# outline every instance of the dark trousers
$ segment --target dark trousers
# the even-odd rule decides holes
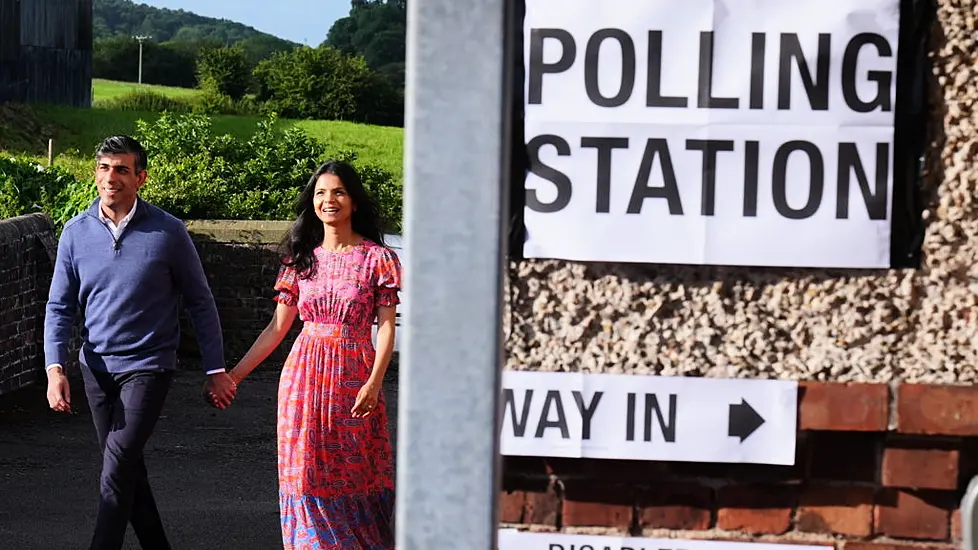
[[[90,550],[117,550],[122,547],[127,527],[130,522],[143,549],[166,550],[170,548],[149,483],[142,450],[153,432],[172,382],[172,372],[155,372],[139,371],[121,374],[98,372],[82,366],[85,388],[103,457],[100,481],[100,497],[95,529]]]

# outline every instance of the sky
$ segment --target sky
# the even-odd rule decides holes
[[[330,27],[335,20],[348,15],[350,6],[349,0],[187,0],[135,0],[136,2],[162,8],[181,9],[204,16],[227,19],[250,26],[260,31],[299,43],[317,46],[324,40]]]

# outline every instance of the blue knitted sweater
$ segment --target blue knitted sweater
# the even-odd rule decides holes
[[[65,225],[60,239],[44,324],[44,352],[47,365],[66,362],[71,328],[77,316],[82,316],[83,339],[79,360],[93,370],[120,373],[136,370],[162,370],[175,368],[179,334],[179,307],[181,298],[189,313],[199,342],[205,372],[225,368],[222,333],[218,313],[197,252],[183,223],[175,217],[140,199],[132,219],[116,241],[111,231],[98,217],[99,203],[97,199],[89,209],[73,218]]]

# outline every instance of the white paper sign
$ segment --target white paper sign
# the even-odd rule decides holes
[[[803,545],[754,542],[663,539],[566,534],[554,533],[535,533],[506,529],[501,529],[498,533],[498,550],[505,550],[824,550],[832,545]]]
[[[606,458],[671,461],[793,465],[795,457],[797,405],[797,382],[784,380],[758,380],[545,372],[503,371],[501,452],[505,455],[586,458]]]
[[[899,0],[637,0],[600,3],[589,0],[528,0],[524,31],[526,137],[531,159],[525,213],[527,257],[598,261],[728,265],[876,268],[889,266],[896,69],[899,22]]]

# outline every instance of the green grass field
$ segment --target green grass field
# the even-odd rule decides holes
[[[200,93],[200,90],[125,82],[121,82],[98,79],[93,79],[93,103],[110,100],[135,90],[143,90],[166,94],[168,96],[180,98],[192,97]]]
[[[90,176],[92,166],[92,154],[100,141],[107,135],[134,132],[137,120],[153,121],[158,117],[158,113],[120,111],[97,107],[89,109],[48,106],[33,106],[34,110],[41,115],[43,129],[32,129],[29,134],[3,139],[8,135],[17,133],[16,129],[2,128],[4,121],[0,117],[0,154],[27,154],[41,160],[46,159],[48,138],[54,138],[55,163],[66,167],[78,175]],[[282,120],[278,121],[281,128],[296,126],[325,143],[330,151],[355,150],[361,161],[379,166],[393,173],[399,182],[403,179],[403,129],[336,121]],[[252,116],[214,116],[212,120],[215,133],[246,137],[252,134],[260,118]],[[139,84],[98,80],[93,83],[96,100],[106,100],[138,88]],[[185,97],[198,93],[198,90],[155,86],[143,86],[158,92]]]

